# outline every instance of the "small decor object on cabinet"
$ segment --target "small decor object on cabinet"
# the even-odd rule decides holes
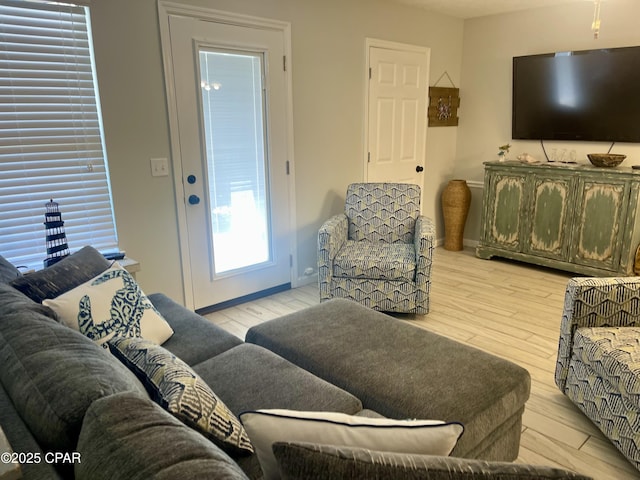
[[[516,157],[521,163],[529,164],[533,164],[538,163],[540,162],[534,157],[527,153],[524,153]]]
[[[623,162],[627,155],[619,154],[597,154],[593,153],[587,155],[588,158],[593,165],[597,167],[615,167],[619,165]]]
[[[465,180],[456,179],[450,181],[443,191],[442,196],[442,204],[445,229],[445,238],[444,249],[452,251],[459,251],[463,249],[463,241],[464,229],[471,201],[471,192]]]
[[[511,146],[510,144],[506,144],[499,147],[498,157],[498,161],[502,162],[506,160],[506,155],[509,153]]]
[[[69,251],[64,226],[58,203],[51,200],[45,205],[46,209],[45,216],[46,239],[47,257],[44,261],[44,267],[51,266],[69,255]]]

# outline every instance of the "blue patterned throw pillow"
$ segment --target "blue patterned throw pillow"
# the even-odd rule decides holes
[[[64,324],[84,334],[98,344],[103,344],[115,335],[130,337],[142,337],[161,345],[174,333],[166,321],[147,298],[131,275],[117,263],[113,266],[88,281],[53,299],[44,300],[43,304],[53,309]]]
[[[253,453],[253,448],[246,432],[241,423],[209,387],[188,365],[165,349],[141,338],[128,338],[115,336],[108,343],[110,351],[132,371],[143,383],[152,399],[188,426],[200,432],[222,448],[232,452],[245,453]]]

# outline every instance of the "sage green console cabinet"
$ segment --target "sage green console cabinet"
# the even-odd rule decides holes
[[[599,168],[588,165],[542,164],[529,165],[518,162],[487,162],[485,168],[482,228],[480,241],[476,251],[478,257],[487,259],[496,256],[513,259],[588,275],[634,275],[633,269],[636,251],[640,242],[640,174],[629,168]]]

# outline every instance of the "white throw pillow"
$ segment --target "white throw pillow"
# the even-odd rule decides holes
[[[365,448],[372,450],[402,453],[437,455],[447,456],[452,451],[464,429],[462,424],[454,422],[450,423],[434,420],[398,420],[383,418],[369,418],[331,412],[307,412],[275,409],[271,410],[266,409],[241,413],[240,418],[252,442],[266,480],[280,479],[276,460],[272,451],[272,444],[279,441],[296,442],[303,442]]]
[[[43,300],[43,304],[53,309],[58,315],[62,323],[84,334],[98,344],[102,345],[115,335],[127,337],[141,337],[160,345],[172,336],[173,330],[144,294],[133,278],[126,270],[116,263],[111,267],[87,282],[51,300]]]

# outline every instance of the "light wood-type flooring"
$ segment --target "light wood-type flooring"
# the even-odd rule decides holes
[[[399,319],[508,359],[526,368],[532,376],[531,396],[526,405],[518,462],[556,466],[589,475],[599,480],[640,479],[640,475],[585,416],[554,385],[554,372],[559,329],[566,283],[572,274],[499,259],[483,260],[476,258],[471,248],[457,253],[435,248],[431,292],[431,312],[427,315],[396,315]],[[248,328],[259,323],[319,303],[317,285],[308,285],[209,314],[207,318],[243,339]]]

